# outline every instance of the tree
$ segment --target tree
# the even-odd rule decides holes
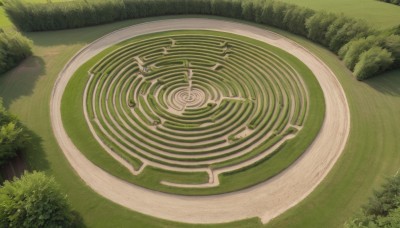
[[[373,195],[369,200],[367,204],[362,207],[362,211],[356,216],[346,223],[345,227],[400,227],[400,176],[398,175],[388,179],[380,191],[375,191]]]
[[[337,53],[340,48],[347,43],[353,39],[356,38],[367,36],[372,34],[368,27],[365,23],[358,21],[352,20],[348,18],[341,17],[334,22],[329,28],[326,34],[326,41],[329,42],[329,49]]]
[[[376,45],[381,46],[381,45],[383,41],[381,38],[374,36],[368,36],[370,37],[357,39],[351,41],[342,47],[339,51],[339,55],[343,60],[346,66],[351,70],[353,70],[356,64],[359,60],[361,54],[366,51],[370,49],[372,45],[373,46]]]
[[[0,189],[0,227],[74,227],[74,215],[67,201],[67,196],[61,192],[59,186],[52,177],[48,177],[42,172],[35,172],[31,173],[25,172],[23,176],[20,179],[16,178],[12,182],[6,181]]]
[[[2,100],[0,97],[0,165],[8,162],[12,158],[16,156],[18,151],[22,150],[26,146],[29,141],[29,137],[25,130],[18,121],[16,117],[8,113],[3,106]]]
[[[387,49],[392,55],[392,56],[394,59],[393,66],[392,64],[391,68],[396,68],[400,67],[400,35],[390,35],[385,37],[383,44],[382,43],[383,48]]]
[[[0,73],[4,73],[17,65],[23,60],[32,54],[31,47],[31,41],[24,37],[19,33],[15,31],[8,31],[6,32],[0,29]]]
[[[323,12],[320,12],[315,14],[306,20],[306,28],[308,32],[307,37],[312,40],[322,44],[327,45],[325,35],[330,25],[335,21],[337,17],[335,14]]]
[[[386,49],[382,49],[381,47],[376,46],[371,48],[367,51],[361,54],[359,62],[356,65],[354,69],[354,73],[356,77],[358,80],[362,80],[373,76],[384,71],[393,63],[393,59],[390,52],[389,53]]]
[[[284,23],[287,30],[296,34],[303,35],[301,36],[306,36],[307,34],[306,24],[306,20],[315,14],[315,11],[305,8],[296,6],[292,6],[286,12],[284,19]]]

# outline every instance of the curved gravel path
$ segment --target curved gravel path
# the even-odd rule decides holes
[[[346,98],[343,89],[333,73],[324,63],[303,47],[275,33],[259,28],[244,24],[220,20],[191,18],[192,19],[174,19],[157,21],[139,24],[113,32],[91,43],[74,56],[60,73],[54,87],[50,103],[51,121],[54,133],[58,142],[68,161],[82,179],[95,191],[104,197],[116,203],[136,211],[153,216],[181,222],[194,223],[221,223],[255,217],[259,217],[265,223],[298,203],[314,190],[327,174],[337,160],[344,148],[349,134],[350,126],[350,114]],[[157,192],[145,189],[123,181],[107,173],[87,159],[75,146],[68,136],[63,126],[61,116],[61,99],[67,83],[79,66],[106,48],[126,39],[136,36],[149,33],[181,29],[204,29],[228,32],[250,37],[278,47],[297,57],[307,65],[314,73],[324,92],[326,107],[326,112],[324,122],[320,132],[312,144],[294,164],[273,178],[263,183],[244,190],[220,195],[208,196],[180,196]]]

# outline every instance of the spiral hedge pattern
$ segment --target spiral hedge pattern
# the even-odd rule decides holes
[[[162,36],[129,43],[108,54],[94,65],[89,72],[90,78],[85,90],[85,103],[88,115],[88,123],[107,148],[118,156],[129,162],[138,172],[148,165],[167,170],[190,172],[206,171],[210,177],[204,187],[218,185],[218,173],[233,171],[248,167],[277,151],[287,140],[293,138],[301,129],[306,119],[309,105],[307,89],[299,73],[284,60],[270,51],[246,42],[232,38],[195,34],[179,34]],[[165,182],[164,184],[187,187],[192,185],[177,184]]]

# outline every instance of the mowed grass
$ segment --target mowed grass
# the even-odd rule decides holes
[[[400,24],[400,7],[395,5],[375,0],[279,0],[281,1],[291,3],[302,6],[317,10],[328,11],[326,12],[342,13],[347,16],[356,18],[364,20],[369,24],[377,29],[381,29],[390,28],[396,26]]]
[[[312,194],[298,205],[266,225],[268,227],[340,227],[360,206],[383,181],[385,177],[395,174],[400,166],[400,142],[397,137],[400,133],[400,86],[400,70],[363,82],[358,82],[337,58],[327,50],[302,38],[280,31],[272,29],[295,40],[308,48],[325,61],[337,75],[345,90],[350,104],[352,127],[348,144],[343,154],[329,175]],[[191,226],[166,221],[136,213],[114,204],[102,198],[87,187],[70,167],[59,148],[52,133],[49,117],[49,103],[52,89],[58,73],[75,52],[91,41],[116,29],[147,20],[135,20],[88,28],[63,31],[32,33],[26,35],[35,41],[34,57],[28,59],[19,67],[0,77],[0,96],[4,97],[5,104],[11,112],[19,116],[23,123],[36,134],[35,142],[37,146],[28,151],[28,161],[32,169],[44,170],[55,177],[69,197],[71,204],[82,216],[88,227],[184,227]],[[261,226],[257,219],[253,219],[230,224],[222,224],[221,227],[256,227]]]

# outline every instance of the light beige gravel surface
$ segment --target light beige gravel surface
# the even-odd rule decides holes
[[[255,217],[259,217],[264,224],[298,203],[314,190],[331,169],[343,150],[349,134],[350,126],[350,114],[344,91],[332,71],[318,58],[301,46],[277,34],[263,29],[239,23],[212,19],[189,18],[191,19],[170,19],[144,23],[118,30],[103,37],[88,45],[75,55],[60,73],[54,87],[50,104],[51,120],[54,134],[64,154],[73,168],[88,186],[107,199],[133,210],[152,216],[181,222],[194,223],[221,223]],[[76,147],[68,136],[63,126],[61,116],[61,99],[67,83],[79,66],[106,48],[121,41],[140,35],[149,33],[182,29],[204,29],[228,32],[250,37],[267,43],[282,49],[297,57],[307,65],[315,75],[323,90],[326,104],[326,112],[323,125],[314,142],[294,164],[270,180],[250,188],[236,192],[212,196],[181,196],[162,193],[145,189],[123,181],[107,173],[87,159]]]

